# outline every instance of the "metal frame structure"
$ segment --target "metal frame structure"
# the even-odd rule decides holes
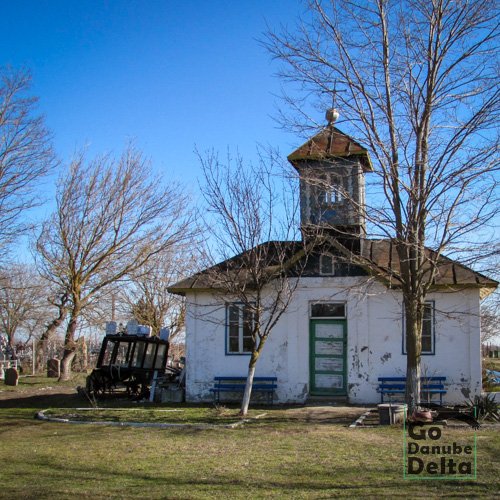
[[[145,398],[149,396],[149,387],[155,377],[164,375],[167,369],[167,360],[169,348],[169,342],[156,337],[147,337],[138,335],[116,334],[104,336],[96,367],[87,378],[86,388],[87,392],[95,397],[113,393],[121,388],[125,389],[127,394],[132,397]]]

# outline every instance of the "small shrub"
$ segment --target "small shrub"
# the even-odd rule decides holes
[[[486,395],[476,396],[466,401],[466,405],[470,408],[474,408],[475,412],[476,419],[482,421],[486,420],[490,420],[500,422],[500,411],[499,404],[495,401],[495,395],[484,394]]]

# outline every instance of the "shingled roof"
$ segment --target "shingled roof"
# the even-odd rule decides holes
[[[235,256],[204,270],[177,283],[168,288],[169,292],[183,295],[190,290],[212,290],[224,288],[223,283],[230,279],[240,281],[249,275],[244,268],[251,253],[259,255],[261,259],[265,259],[265,266],[272,270],[274,266],[280,265],[280,262],[291,260],[303,250],[304,244],[299,241],[270,241],[257,246],[253,249]],[[223,281],[217,276],[224,275]]]
[[[393,241],[388,239],[380,240],[362,239],[359,253],[353,254],[337,239],[326,237],[326,243],[336,248],[339,254],[352,263],[359,266],[391,288],[398,288],[400,284],[399,276],[400,268],[396,248]],[[482,299],[497,288],[498,282],[442,255],[438,261],[438,270],[432,285],[434,289],[458,290],[466,288],[479,288]],[[169,287],[168,292],[183,295],[187,292],[197,290],[213,290],[222,288],[219,281],[215,278],[219,272],[233,273],[234,279],[239,280],[243,279],[246,275],[243,265],[250,251],[236,256],[198,273]],[[276,256],[278,251],[285,251],[290,260],[304,249],[303,242],[275,242],[271,241],[258,246],[257,249],[263,250],[268,259],[267,265],[271,268],[280,263]],[[430,259],[434,257],[432,249],[426,249]]]
[[[358,157],[360,160],[365,172],[373,170],[368,151],[352,138],[332,125],[329,125],[289,155],[288,160],[296,166],[296,162],[303,160],[314,160],[344,157]]]
[[[497,288],[498,282],[479,273],[464,265],[452,260],[445,256],[441,255],[437,260],[438,262],[437,271],[432,284],[435,289],[442,289],[455,290],[472,287],[481,289],[481,296],[482,298],[488,295]],[[375,264],[380,271],[380,278],[392,286],[397,285],[398,277],[400,270],[400,262],[397,253],[396,246],[392,240],[388,239],[382,240],[363,240],[360,255],[361,259],[360,264],[361,266],[364,259],[368,268],[370,263]],[[429,274],[431,270],[431,262],[435,261],[438,255],[432,250],[426,247],[425,251],[428,257],[428,270]]]

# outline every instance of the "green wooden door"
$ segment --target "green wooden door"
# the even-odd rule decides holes
[[[347,395],[346,364],[347,336],[346,320],[321,320],[310,320],[310,391],[311,395]]]

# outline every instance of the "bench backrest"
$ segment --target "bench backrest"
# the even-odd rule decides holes
[[[420,377],[420,381],[424,383],[439,382],[445,382],[447,377],[443,376],[426,376],[424,377]],[[380,377],[379,376],[378,381],[382,383],[382,384],[394,382],[402,382],[406,383],[406,377]]]
[[[379,385],[379,390],[399,390],[404,391],[406,388],[406,377],[378,377]],[[437,376],[433,377],[420,377],[422,391],[423,390],[444,390],[444,384],[446,380],[446,376]]]
[[[248,377],[234,376],[216,376],[215,378],[214,376],[214,381],[219,382],[246,382],[247,378]],[[253,381],[256,382],[262,383],[263,382],[267,382],[272,383],[277,382],[277,377],[254,377]]]

